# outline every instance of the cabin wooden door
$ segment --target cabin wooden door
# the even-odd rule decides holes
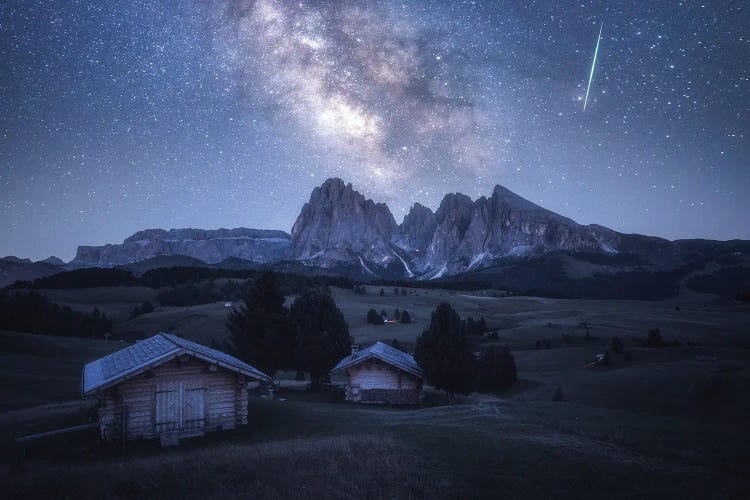
[[[156,390],[155,395],[154,430],[157,433],[169,432],[179,430],[180,426],[180,407],[179,388],[165,388],[165,390]]]
[[[204,428],[205,424],[205,388],[196,388],[194,389],[183,389],[183,396],[182,429],[187,430]]]
[[[159,433],[186,430],[204,429],[205,425],[205,388],[186,388],[184,383],[167,384],[167,387],[160,388],[155,391],[154,424],[154,432]]]

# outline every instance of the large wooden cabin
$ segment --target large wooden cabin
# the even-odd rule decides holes
[[[423,378],[423,373],[412,356],[378,341],[376,344],[360,351],[357,346],[352,346],[352,353],[340,361],[332,371],[331,374],[344,372],[347,376],[346,393],[345,399],[353,402],[370,403],[409,404],[419,404],[421,397]]]
[[[248,423],[248,384],[252,381],[270,382],[271,378],[253,367],[220,351],[165,333],[159,334],[85,365],[83,372],[83,398],[97,397],[101,436],[105,440],[126,440],[165,437],[175,438],[200,435],[207,431],[230,429]]]

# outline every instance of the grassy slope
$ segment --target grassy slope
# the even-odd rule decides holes
[[[51,493],[89,497],[111,496],[186,497],[201,496],[283,498],[528,498],[565,497],[588,498],[672,498],[706,496],[728,498],[742,489],[741,471],[749,471],[742,443],[735,437],[745,429],[690,420],[648,418],[638,414],[594,409],[566,403],[524,403],[472,398],[454,406],[407,409],[355,406],[334,402],[329,394],[286,393],[287,401],[251,400],[251,428],[184,442],[178,449],[160,450],[152,443],[136,443],[124,449],[103,449],[93,444],[94,435],[61,438],[30,446],[20,471],[6,462],[0,468],[0,482],[7,482],[12,496],[34,497]]]
[[[76,338],[69,338],[13,332],[0,331],[0,412],[33,406],[81,398],[81,372],[84,364],[123,347],[122,343]]]

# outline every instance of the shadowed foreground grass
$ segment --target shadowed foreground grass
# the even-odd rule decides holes
[[[107,460],[93,464],[36,463],[26,471],[3,467],[0,477],[4,492],[11,498],[44,498],[48,497],[93,498],[274,498],[426,498],[435,494],[415,452],[389,437],[345,436],[302,438],[263,443],[220,444],[210,448],[178,449],[155,455],[135,458]]]

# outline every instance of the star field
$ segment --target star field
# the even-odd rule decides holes
[[[616,230],[676,238],[750,238],[750,176],[748,135],[750,131],[750,15],[742,2],[598,2],[506,1],[467,2],[158,1],[11,1],[0,4],[0,235],[0,253],[40,259],[55,254],[68,261],[78,245],[118,242],[137,230],[153,227],[251,227],[289,230],[311,190],[329,176],[340,176],[377,201],[386,201],[399,221],[414,201],[436,208],[445,193],[459,191],[474,197],[490,194],[495,183],[503,185],[534,202],[583,223],[600,223]],[[602,37],[586,112],[583,103],[596,37],[603,21]]]

